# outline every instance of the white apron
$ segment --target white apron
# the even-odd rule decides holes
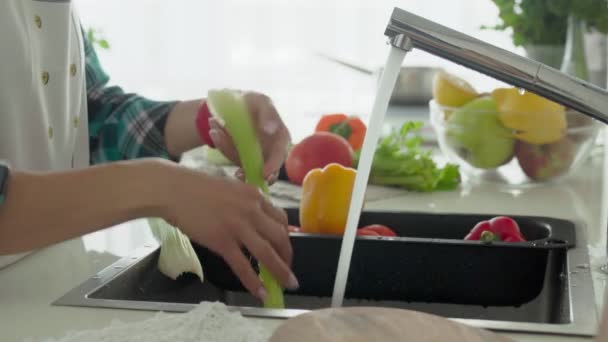
[[[84,52],[80,24],[70,0],[1,0],[0,5],[0,91],[0,158],[9,161],[13,168],[36,171],[64,170],[89,165],[88,126],[87,118]],[[18,255],[0,256],[0,267],[4,267],[28,254],[24,253]],[[36,227],[42,230],[48,227]]]

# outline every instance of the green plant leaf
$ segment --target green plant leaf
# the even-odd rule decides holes
[[[95,39],[94,34],[94,30],[93,28],[89,28],[87,31],[87,39],[91,42],[93,42]]]
[[[515,46],[535,45],[562,45],[565,41],[567,27],[565,18],[550,11],[547,4],[547,0],[523,0],[519,1],[511,0],[492,0],[499,10],[499,15],[500,23],[490,28],[501,31],[510,31],[513,42]]]
[[[93,28],[88,28],[86,32],[87,39],[90,43],[92,45],[96,45],[100,47],[102,49],[110,49],[110,45],[106,38],[98,38],[97,34],[99,31]]]
[[[100,39],[102,40],[98,40],[97,43],[101,48],[105,49],[109,49],[110,47],[109,42],[105,39]]]
[[[567,19],[569,15],[573,15],[577,18],[586,22],[587,29],[592,30],[594,29],[604,34],[608,33],[608,5],[606,0],[503,0],[492,0],[499,10],[499,18],[502,23],[492,26],[482,26],[481,29],[490,29],[502,31],[510,30],[514,46],[537,45],[563,45],[566,39],[567,25]]]

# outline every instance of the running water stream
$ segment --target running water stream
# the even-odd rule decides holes
[[[378,86],[367,130],[362,148],[353,189],[345,231],[343,237],[334,287],[332,301],[332,307],[341,307],[343,301],[357,227],[364,201],[364,195],[367,187],[371,166],[380,135],[382,126],[391,96],[405,56],[406,51],[391,46],[383,73]]]

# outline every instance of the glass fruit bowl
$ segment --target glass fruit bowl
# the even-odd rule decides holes
[[[525,186],[536,185],[559,180],[570,174],[580,166],[589,155],[602,125],[599,121],[551,102],[549,106],[539,106],[540,101],[549,101],[531,93],[531,102],[521,102],[517,94],[501,97],[499,91],[491,94],[481,94],[460,107],[448,107],[440,105],[433,99],[429,103],[431,124],[436,134],[440,149],[451,161],[459,165],[462,175],[470,181],[486,181],[516,186]],[[519,96],[524,94],[518,90]]]

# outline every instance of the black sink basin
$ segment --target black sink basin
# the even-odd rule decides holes
[[[497,243],[487,244],[477,241],[464,241],[463,238],[476,223],[490,217],[465,215],[438,215],[384,212],[364,212],[361,218],[361,226],[376,223],[387,225],[397,233],[398,238],[358,237],[354,247],[345,297],[374,300],[394,300],[404,302],[433,302],[491,306],[518,306],[533,300],[542,291],[550,258],[562,258],[566,250],[575,245],[574,225],[565,221],[546,219],[516,218],[528,243]],[[300,281],[300,289],[292,294],[311,296],[330,297],[332,294],[342,238],[335,236],[303,234],[291,234],[294,253],[293,270]],[[245,291],[239,281],[223,260],[205,248],[195,244],[195,249],[202,263],[206,278],[213,284],[230,291]],[[288,212],[290,224],[298,225],[298,210],[291,208]]]
[[[514,216],[528,242],[487,244],[462,239],[477,222],[494,215],[444,215],[398,212],[363,212],[360,225],[378,223],[390,226],[400,236],[396,238],[357,237],[343,306],[379,306],[412,309],[468,322],[479,327],[501,330],[552,332],[588,335],[595,331],[596,317],[585,313],[594,302],[589,272],[572,272],[574,265],[588,263],[586,252],[578,247],[577,225],[569,221],[550,218]],[[202,246],[194,245],[203,266],[205,280],[202,284],[196,276],[186,274],[174,281],[157,270],[158,248],[150,247],[130,258],[125,258],[64,296],[54,304],[174,311],[185,311],[202,301],[220,301],[251,316],[287,318],[306,310],[330,307],[332,291],[341,241],[340,237],[297,233],[291,235],[294,251],[293,269],[300,282],[300,290],[285,293],[286,310],[265,310],[257,299],[247,293],[222,259]],[[296,209],[288,209],[290,223],[298,224]]]
[[[156,250],[131,268],[89,295],[89,298],[133,301],[181,303],[197,304],[203,301],[220,301],[232,306],[261,307],[260,301],[244,291],[230,291],[213,284],[211,280],[201,283],[197,276],[189,275],[182,276],[175,282],[158,271],[156,264],[160,252]],[[380,300],[372,298],[362,299],[347,294],[343,306],[378,306],[404,308],[427,312],[448,317],[476,319],[505,320],[523,322],[546,323],[570,323],[570,313],[567,297],[561,296],[567,280],[559,275],[563,273],[561,267],[565,253],[557,251],[551,253],[550,262],[547,268],[547,277],[543,293],[526,304],[515,306],[496,306],[466,305],[439,303],[411,302],[400,300]],[[323,294],[317,295],[301,295],[296,292],[287,294],[285,300],[287,308],[308,310],[331,307],[331,286],[322,290]]]

